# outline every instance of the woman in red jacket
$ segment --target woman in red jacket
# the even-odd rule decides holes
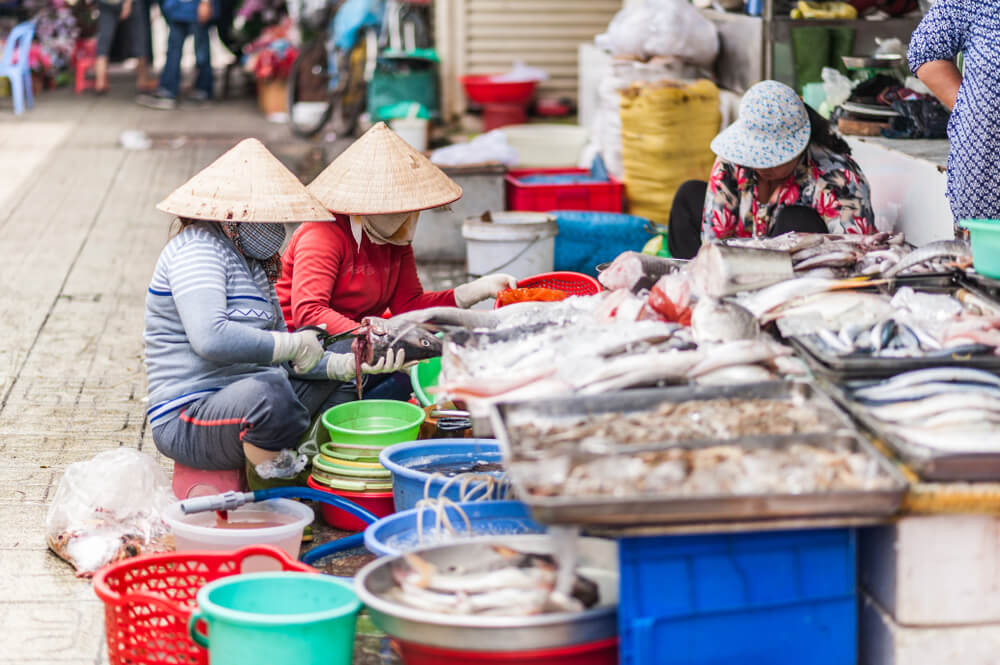
[[[326,331],[333,334],[352,330],[367,316],[380,316],[388,310],[393,315],[434,306],[454,306],[467,308],[517,284],[512,276],[501,274],[488,275],[450,290],[425,293],[420,283],[411,245],[420,210],[447,205],[461,197],[461,188],[433,164],[380,122],[354,143],[310,184],[309,191],[337,216],[334,224],[303,223],[293,236],[282,258],[282,275],[275,286],[289,330],[325,323]],[[404,398],[409,394],[408,380],[399,375],[391,382],[382,375],[365,381],[369,396]],[[391,385],[374,386],[380,379]],[[397,370],[407,361],[400,357]],[[350,388],[345,386],[345,398]]]

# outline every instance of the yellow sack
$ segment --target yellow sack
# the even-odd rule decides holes
[[[666,226],[676,189],[685,181],[694,179],[707,180],[715,158],[709,145],[719,131],[721,120],[718,88],[709,80],[698,80],[690,83],[672,81],[636,82],[621,92],[620,107],[625,188],[631,214],[649,219]]]

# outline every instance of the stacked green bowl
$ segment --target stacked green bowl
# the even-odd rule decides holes
[[[353,492],[392,492],[391,473],[379,463],[379,455],[384,448],[394,444],[416,440],[425,417],[424,411],[415,405],[395,400],[363,400],[339,405],[328,410],[322,415],[322,422],[329,434],[331,441],[322,445],[319,453],[313,459],[312,479],[317,483],[334,490]]]

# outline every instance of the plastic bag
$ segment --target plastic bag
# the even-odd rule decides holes
[[[834,68],[824,67],[822,70],[822,78],[824,91],[826,95],[826,103],[831,109],[839,106],[848,100],[853,89],[856,83]]]
[[[49,546],[55,553],[75,567],[78,576],[88,577],[106,564],[150,552],[172,549],[165,538],[169,533],[169,526],[163,521],[162,510],[175,501],[167,475],[151,456],[130,448],[118,448],[100,453],[90,460],[71,464],[60,481],[46,519],[46,534]]]
[[[675,57],[685,62],[708,66],[715,62],[719,48],[718,34],[714,25],[686,0],[644,0],[618,12],[609,25],[606,39],[614,56],[632,56],[644,60],[654,56]]]
[[[459,166],[492,162],[498,162],[511,167],[519,162],[519,155],[516,149],[509,145],[505,135],[502,130],[495,130],[479,136],[468,142],[456,144],[435,150],[431,156],[432,163],[442,166]]]
[[[490,80],[496,82],[520,82],[543,81],[548,80],[548,73],[542,69],[528,66],[522,61],[516,61],[509,72],[490,77]]]

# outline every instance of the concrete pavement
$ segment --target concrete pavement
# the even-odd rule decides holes
[[[259,137],[303,177],[323,166],[334,146],[294,141],[285,127],[267,124],[250,99],[161,112],[140,108],[131,102],[131,80],[120,78],[111,96],[74,96],[67,89],[39,95],[34,110],[17,119],[0,99],[0,455],[0,625],[3,629],[0,663],[59,663],[79,665],[105,662],[102,609],[87,580],[75,579],[70,567],[47,551],[44,532],[45,513],[65,466],[112,447],[127,446],[157,455],[145,423],[142,323],[145,288],[157,257],[168,237],[169,217],[154,210],[155,203],[238,140],[248,136]],[[124,129],[140,129],[157,138],[151,150],[126,151],[117,144]]]

